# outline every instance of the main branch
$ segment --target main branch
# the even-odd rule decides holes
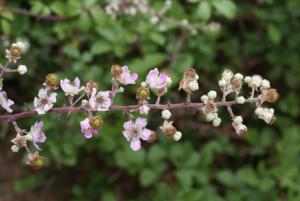
[[[179,103],[175,104],[148,104],[149,109],[160,110],[167,109],[171,110],[184,109],[192,108],[196,109],[200,109],[204,107],[204,103]],[[7,115],[0,115],[0,122],[10,122],[25,118],[27,117],[34,116],[38,115],[36,111],[32,110],[29,111]],[[59,108],[54,108],[49,111],[49,112],[56,113],[76,113],[87,112],[87,110],[83,108],[79,107],[63,107]],[[141,105],[132,105],[124,106],[116,105],[112,105],[110,109],[113,110],[121,111],[126,112],[133,111],[137,111],[140,106]],[[236,101],[228,101],[222,102],[224,101],[220,102],[216,102],[216,106],[221,107],[225,107],[237,104]],[[255,103],[259,101],[259,99],[257,98],[251,98],[246,100],[247,103]]]

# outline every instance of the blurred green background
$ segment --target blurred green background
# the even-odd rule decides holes
[[[218,90],[217,83],[224,68],[228,67],[232,70],[246,75],[259,74],[270,81],[272,86],[278,89],[281,96],[279,102],[274,105],[277,121],[273,126],[267,125],[255,116],[253,106],[238,106],[234,108],[234,113],[243,115],[249,130],[244,137],[235,137],[227,112],[222,108],[222,126],[217,129],[205,122],[202,115],[194,111],[176,111],[173,116],[176,127],[183,132],[183,139],[178,142],[167,140],[159,133],[158,141],[154,145],[143,144],[143,149],[138,152],[131,151],[128,144],[122,134],[122,125],[126,117],[119,112],[111,111],[105,115],[105,125],[100,134],[90,140],[85,140],[80,132],[79,123],[85,116],[76,114],[68,118],[51,114],[22,120],[18,123],[27,129],[37,118],[45,121],[47,140],[41,153],[47,160],[47,167],[35,172],[25,165],[26,156],[23,152],[15,154],[10,151],[10,141],[15,135],[10,126],[1,122],[0,145],[0,201],[44,201],[48,200],[95,201],[131,200],[175,201],[300,201],[300,129],[299,125],[300,47],[300,0],[256,0],[251,1],[235,0],[173,0],[172,8],[165,15],[175,19],[187,19],[192,23],[206,23],[214,21],[221,24],[220,31],[200,31],[196,34],[191,34],[189,30],[174,26],[169,26],[162,32],[158,25],[150,23],[148,14],[139,14],[135,16],[121,15],[114,20],[103,11],[106,1],[88,0],[31,0],[25,1],[0,1],[0,8],[6,7],[0,13],[1,63],[5,63],[4,52],[6,47],[17,39],[27,40],[30,44],[30,48],[20,62],[28,66],[28,73],[24,76],[15,75],[6,77],[4,87],[10,98],[14,100],[20,111],[32,106],[33,98],[37,93],[47,73],[56,72],[63,78],[67,77],[71,79],[78,75],[82,81],[94,80],[98,82],[101,90],[109,89],[111,80],[110,69],[111,65],[116,63],[129,66],[131,70],[139,73],[139,82],[143,81],[149,69],[155,67],[170,72],[174,81],[173,87],[161,101],[183,102],[184,94],[177,92],[177,84],[186,68],[193,67],[199,72],[200,91],[191,97],[193,101],[200,101],[200,96],[212,89]],[[9,12],[7,8],[25,9],[37,15],[77,16],[68,20],[56,21],[43,20],[13,12]],[[124,95],[117,95],[116,104],[134,104],[136,86],[128,86]],[[149,116],[150,128],[157,130],[161,123],[159,111],[153,111]],[[148,3],[155,8],[160,8],[164,2],[160,0],[153,0]],[[64,101],[61,91],[58,105]],[[152,96],[151,103],[156,100]]]

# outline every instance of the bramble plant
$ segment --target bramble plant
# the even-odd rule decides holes
[[[36,169],[43,167],[45,160],[39,153],[41,144],[46,142],[46,136],[43,130],[44,124],[42,121],[37,121],[29,130],[20,128],[17,123],[17,120],[31,116],[43,115],[47,113],[64,113],[68,114],[77,113],[85,113],[86,117],[79,124],[83,137],[88,139],[99,133],[101,129],[105,124],[104,113],[110,110],[116,110],[126,113],[128,117],[128,121],[124,122],[122,134],[129,143],[132,150],[137,151],[141,148],[141,140],[152,143],[156,140],[156,135],[155,128],[152,130],[147,127],[147,116],[151,110],[160,110],[163,123],[159,128],[166,137],[178,141],[181,139],[183,134],[175,128],[171,119],[172,115],[171,111],[181,109],[195,109],[204,114],[206,121],[211,122],[214,127],[220,126],[222,121],[218,114],[220,107],[226,107],[232,121],[232,125],[237,135],[243,135],[247,132],[247,128],[241,116],[234,114],[232,106],[239,104],[253,103],[256,106],[255,113],[260,119],[264,120],[267,124],[271,124],[275,123],[274,109],[262,106],[264,102],[274,103],[278,100],[279,95],[276,89],[271,88],[270,82],[259,75],[245,76],[239,73],[234,74],[231,70],[225,69],[218,84],[222,95],[220,101],[217,100],[218,95],[216,91],[210,91],[205,95],[201,95],[201,102],[191,102],[191,96],[199,90],[198,82],[199,76],[193,68],[188,68],[184,74],[178,88],[186,93],[186,100],[181,103],[171,103],[161,104],[161,97],[167,94],[169,88],[172,84],[172,75],[165,72],[161,72],[156,68],[150,70],[146,78],[137,89],[136,95],[137,105],[114,105],[114,100],[117,95],[122,93],[126,93],[124,87],[127,85],[136,85],[138,78],[138,74],[130,71],[128,66],[112,65],[111,71],[112,75],[112,86],[110,90],[100,91],[95,81],[90,81],[83,85],[78,77],[71,79],[66,78],[62,79],[53,73],[47,75],[43,84],[33,102],[34,108],[28,111],[0,116],[0,122],[11,122],[16,132],[16,136],[12,141],[11,151],[18,152],[22,147],[28,152],[28,159],[27,164]],[[8,98],[7,94],[2,88],[3,77],[8,73],[18,73],[23,76],[27,71],[26,65],[20,65],[16,68],[13,67],[26,51],[29,46],[20,41],[11,45],[6,51],[7,64],[3,65],[0,64],[1,75],[0,94],[0,103],[3,109],[10,113],[14,112],[12,108],[14,102]],[[66,103],[60,107],[53,107],[57,100],[57,94],[55,91],[60,89],[64,92]],[[243,85],[247,85],[250,89],[250,96],[245,98],[242,94]],[[154,104],[150,103],[150,94],[153,93],[157,98]],[[138,112],[141,117],[134,117],[133,112]],[[30,142],[34,145],[35,151],[30,148]],[[233,100],[227,100],[232,94]]]

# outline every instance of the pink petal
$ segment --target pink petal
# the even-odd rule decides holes
[[[144,128],[147,124],[147,119],[143,118],[137,118],[135,122],[136,126],[138,126],[140,128]]]
[[[141,143],[139,139],[132,139],[130,143],[130,146],[133,151],[138,151],[141,147]]]
[[[152,131],[148,129],[143,129],[143,130],[140,137],[144,140],[146,141],[149,140],[150,134],[151,136]]]
[[[128,130],[134,126],[133,122],[132,121],[128,121],[124,123],[123,126],[124,129]]]

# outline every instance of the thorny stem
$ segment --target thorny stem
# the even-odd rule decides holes
[[[203,103],[188,103],[190,104],[182,103],[177,103],[173,104],[148,104],[148,108],[155,110],[162,110],[167,109],[171,110],[186,109],[191,108],[200,109],[204,107],[206,105]],[[32,110],[28,111],[14,114],[6,115],[0,115],[0,122],[10,122],[25,118],[27,117],[34,116],[38,115],[36,111]],[[62,113],[76,113],[87,112],[87,108],[77,107],[63,107],[59,108],[53,108],[48,112],[61,114]],[[110,109],[113,110],[126,112],[130,111],[138,111],[139,106],[141,105],[130,105],[126,106],[118,105],[112,105]],[[219,102],[215,102],[216,106],[221,107],[227,107],[231,108],[231,106],[237,104],[237,102],[235,101],[223,101]],[[256,103],[260,101],[259,98],[251,98],[244,101],[247,103]]]

